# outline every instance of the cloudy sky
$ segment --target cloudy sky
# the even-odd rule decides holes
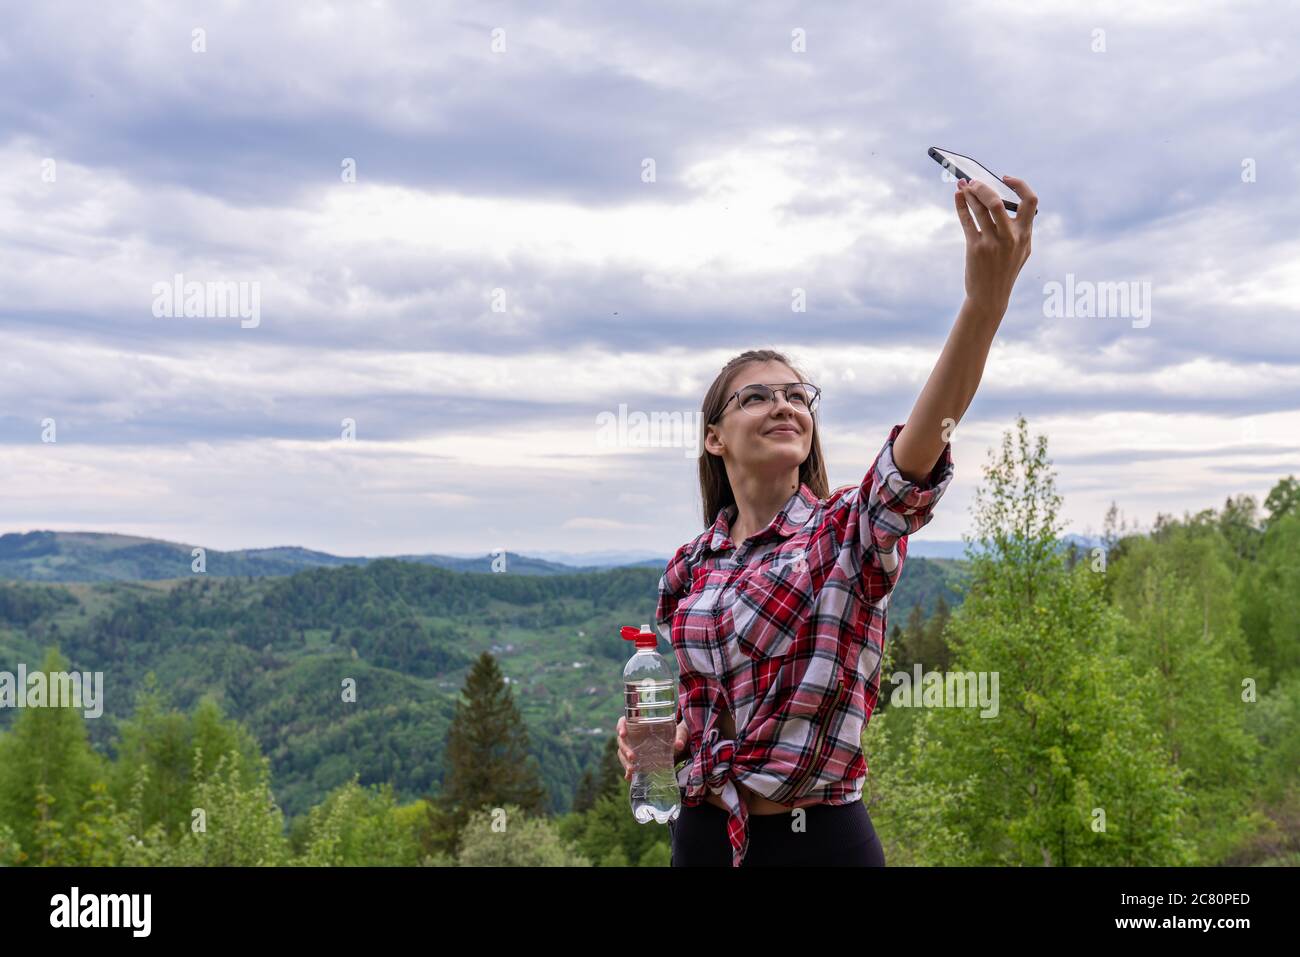
[[[860,480],[894,423],[903,423],[961,305],[963,240],[950,194],[926,148],[949,147],[1030,182],[1041,197],[1033,247],[974,401],[952,440],[957,475],[924,538],[959,539],[988,453],[1021,412],[1048,440],[1070,531],[1098,533],[1109,502],[1146,528],[1158,513],[1220,507],[1228,494],[1264,494],[1280,476],[1300,471],[1300,128],[1295,124],[1300,14],[1257,3],[399,4],[353,3],[39,3],[8,7],[0,37],[0,435],[6,463],[0,532],[49,528],[130,532],[224,549],[295,544],[347,554],[618,549],[666,554],[702,528],[695,465],[688,448],[603,441],[601,414],[676,413],[690,422],[720,365],[746,347],[784,348],[824,390],[821,421],[832,486]],[[1148,315],[1046,315],[1050,288],[1068,283],[1149,283]],[[195,316],[164,292],[178,277],[207,293],[230,283],[245,298]],[[794,290],[806,291],[807,312],[792,312]]]

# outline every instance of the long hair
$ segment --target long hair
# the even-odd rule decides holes
[[[698,465],[705,528],[712,526],[720,509],[735,503],[735,499],[722,458],[707,451],[703,445],[703,435],[707,427],[722,410],[731,391],[728,387],[731,375],[747,364],[774,360],[783,363],[793,371],[797,381],[806,381],[802,372],[792,364],[783,353],[769,349],[747,350],[729,360],[723,367],[705,394],[701,412],[701,449]],[[821,448],[818,412],[812,412],[813,426],[810,452],[799,468],[799,482],[807,484],[819,499],[826,499],[829,494],[827,474]]]

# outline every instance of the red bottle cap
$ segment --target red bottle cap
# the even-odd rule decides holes
[[[631,640],[635,642],[637,648],[657,648],[657,637],[648,624],[644,624],[640,630],[632,626],[622,626],[621,631],[621,637],[626,640]]]

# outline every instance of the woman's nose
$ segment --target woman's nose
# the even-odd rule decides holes
[[[794,406],[790,403],[783,392],[774,393],[773,399],[774,403],[774,411],[780,411],[783,407],[788,409],[792,412],[797,411]]]

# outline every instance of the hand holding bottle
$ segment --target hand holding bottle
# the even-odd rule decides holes
[[[626,716],[620,716],[616,727],[619,749],[619,759],[625,770],[625,779],[630,780],[632,776],[632,766],[633,752],[626,735]],[[682,759],[688,752],[689,735],[684,721],[677,723],[674,747],[674,763]]]

